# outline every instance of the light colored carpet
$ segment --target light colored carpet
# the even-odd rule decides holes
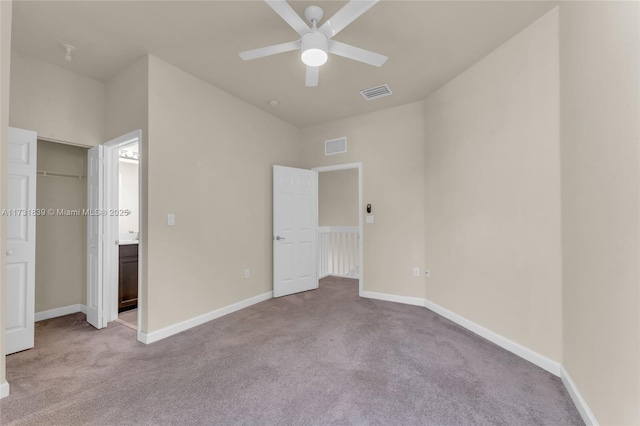
[[[137,330],[137,314],[138,312],[136,308],[131,310],[125,311],[118,314],[118,318],[116,321],[134,330]]]
[[[86,323],[82,314],[75,314],[36,323],[36,348],[6,357],[11,396],[0,401],[0,424],[110,425],[121,424],[294,425],[345,424],[406,425],[563,425],[584,424],[559,379],[424,308],[359,298],[355,281],[328,278],[322,281],[320,289],[264,302],[147,346],[136,341],[133,331],[115,322],[99,332]]]

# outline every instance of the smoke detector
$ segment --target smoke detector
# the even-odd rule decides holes
[[[65,58],[68,61],[72,61],[72,52],[76,50],[77,49],[73,46],[69,44],[62,44],[66,51]]]

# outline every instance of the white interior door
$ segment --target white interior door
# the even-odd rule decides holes
[[[36,132],[13,128],[9,128],[7,192],[7,244],[6,259],[7,267],[6,332],[6,355],[34,347],[35,271],[36,204],[37,140]]]
[[[88,151],[87,175],[88,187],[87,201],[89,214],[87,216],[87,254],[88,258],[87,273],[87,322],[98,329],[105,327],[103,300],[103,242],[104,216],[100,214],[104,209],[104,192],[102,187],[104,170],[103,159],[103,146],[99,145]]]
[[[274,298],[286,295],[318,288],[317,261],[318,179],[316,171],[279,166],[273,166],[273,227],[274,233],[273,244],[274,262],[273,266],[274,272]]]

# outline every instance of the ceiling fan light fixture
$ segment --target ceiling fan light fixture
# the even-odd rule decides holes
[[[320,66],[327,62],[328,57],[326,52],[325,52],[320,49],[312,48],[303,52],[301,56],[303,63],[309,66]]]
[[[302,61],[305,65],[317,67],[326,63],[328,56],[328,40],[326,36],[319,32],[313,32],[304,35],[301,40],[301,48],[302,52],[301,57]]]
[[[370,65],[378,67],[382,66],[388,58],[386,56],[334,40],[333,37],[377,3],[380,0],[351,0],[318,28],[318,23],[323,19],[324,13],[321,7],[311,6],[306,9],[304,15],[311,25],[308,25],[286,0],[264,0],[301,38],[297,40],[245,51],[239,53],[240,57],[246,61],[292,51],[300,51],[302,61],[306,66],[306,72],[305,83],[306,87],[317,87],[320,67],[327,62],[329,53]]]

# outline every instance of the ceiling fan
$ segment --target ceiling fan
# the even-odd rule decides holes
[[[297,14],[285,0],[265,0],[267,4],[302,37],[298,40],[242,52],[238,55],[244,60],[250,60],[300,49],[302,62],[306,65],[306,87],[318,86],[319,67],[327,61],[328,53],[337,55],[379,67],[383,65],[388,58],[383,55],[340,42],[332,39],[339,32],[377,3],[380,0],[352,0],[317,29],[317,25],[323,16],[323,10],[317,6],[310,6],[305,11],[305,17],[310,22],[311,27]]]

